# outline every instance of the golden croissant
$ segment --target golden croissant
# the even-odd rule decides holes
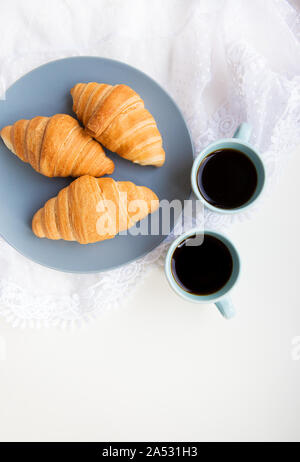
[[[75,180],[67,187],[61,190],[57,197],[50,199],[33,217],[32,228],[35,235],[40,238],[46,238],[55,240],[62,239],[69,241],[77,241],[82,244],[92,243],[112,238],[118,233],[131,227],[137,222],[156,210],[160,204],[154,192],[143,186],[137,186],[131,182],[123,181],[116,181],[111,178],[96,178],[89,176],[84,176]]]
[[[49,177],[64,177],[71,176],[76,177],[87,174],[97,177],[112,173],[114,169],[114,164],[105,154],[100,144],[95,141],[92,137],[88,135],[74,118],[68,115],[62,114],[57,114],[51,117],[36,117],[30,120],[19,120],[13,125],[7,126],[2,129],[0,133],[3,140],[7,147],[23,161],[28,163],[38,172]]]
[[[110,150],[131,161],[143,165],[147,165],[162,166],[165,161],[165,152],[162,146],[162,138],[153,117],[148,110],[145,109],[143,100],[135,91],[126,85],[122,84],[113,86],[106,84],[101,84],[94,82],[88,83],[78,83],[72,88],[71,93],[73,100],[73,110],[77,115],[78,119],[82,121],[88,133]]]

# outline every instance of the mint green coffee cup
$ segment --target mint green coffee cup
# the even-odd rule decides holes
[[[201,304],[214,303],[224,318],[229,319],[235,316],[235,309],[229,294],[237,282],[239,277],[241,265],[239,254],[235,247],[227,237],[221,233],[209,230],[204,231],[196,229],[192,229],[178,237],[171,245],[166,256],[165,263],[165,273],[170,286],[179,296],[188,301]],[[172,270],[172,259],[175,251],[180,244],[188,238],[195,235],[198,236],[207,235],[214,237],[221,241],[229,251],[232,259],[232,271],[230,277],[221,289],[208,295],[198,295],[187,291],[177,282]],[[216,260],[216,266],[218,263]]]
[[[194,194],[207,208],[215,212],[230,214],[236,213],[249,208],[260,197],[265,185],[265,168],[258,152],[248,143],[252,130],[251,126],[247,123],[242,123],[238,128],[232,138],[221,139],[207,146],[196,158],[193,164],[191,175],[191,183]],[[199,167],[206,157],[218,150],[222,150],[223,149],[231,149],[239,151],[246,155],[252,162],[255,168],[257,175],[257,183],[254,192],[247,202],[236,208],[223,208],[213,205],[207,201],[201,192],[198,183],[198,175]]]

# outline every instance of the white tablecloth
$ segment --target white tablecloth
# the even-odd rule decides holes
[[[1,2],[0,81],[0,94],[4,99],[6,89],[19,77],[33,68],[50,60],[68,56],[81,55],[104,56],[124,61],[141,69],[159,82],[175,99],[183,111],[190,128],[197,153],[203,146],[220,137],[231,136],[238,124],[246,119],[253,127],[252,143],[261,151],[267,170],[267,189],[271,193],[271,184],[288,160],[288,155],[300,140],[300,17],[296,2],[281,0],[129,0],[46,0],[42,2],[35,0]],[[166,244],[144,258],[119,269],[99,275],[68,275],[44,268],[22,257],[4,242],[0,240],[0,314],[16,326],[64,325],[89,319],[104,310],[118,306],[128,298],[136,285],[151,266],[162,261]],[[206,213],[206,226],[220,228],[230,225],[232,219],[219,214]],[[244,215],[234,219],[244,219]]]

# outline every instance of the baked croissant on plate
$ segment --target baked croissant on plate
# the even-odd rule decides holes
[[[123,84],[113,86],[94,82],[88,83],[78,83],[72,88],[71,93],[73,100],[73,109],[77,116],[83,123],[88,133],[110,150],[131,161],[143,165],[153,165],[158,167],[163,165],[165,161],[165,152],[162,146],[162,138],[153,117],[148,110],[145,109],[143,100],[135,91],[128,86]]]
[[[51,199],[35,214],[32,224],[32,228],[35,235],[40,238],[46,238],[55,240],[62,239],[69,241],[77,241],[82,244],[86,244],[113,238],[116,234],[129,228],[137,222],[156,210],[160,204],[154,192],[143,186],[137,186],[131,182],[123,181],[116,181],[111,178],[96,178],[89,176],[84,176],[77,179],[59,193],[57,197]]]
[[[10,125],[3,128],[0,133],[3,140],[7,147],[23,161],[28,163],[38,172],[49,177],[64,177],[71,176],[76,177],[87,174],[97,177],[112,173],[114,169],[114,164],[105,154],[100,144],[95,141],[91,136],[89,136],[74,118],[68,115],[62,114],[57,114],[51,117],[36,117],[30,120],[19,120],[14,125]]]

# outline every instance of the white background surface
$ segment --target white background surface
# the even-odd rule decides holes
[[[155,270],[138,289],[134,297],[125,308],[109,313],[81,329],[68,332],[52,330],[15,330],[0,320],[0,334],[6,345],[7,359],[0,362],[0,439],[7,441],[77,441],[123,441],[282,440],[300,440],[300,361],[292,361],[292,339],[300,334],[299,279],[300,268],[299,247],[299,187],[300,147],[293,156],[276,189],[266,201],[258,214],[250,221],[234,225],[228,233],[239,248],[243,264],[241,280],[232,295],[239,314],[233,321],[225,321],[213,306],[199,306],[183,301],[169,289],[162,271]]]

